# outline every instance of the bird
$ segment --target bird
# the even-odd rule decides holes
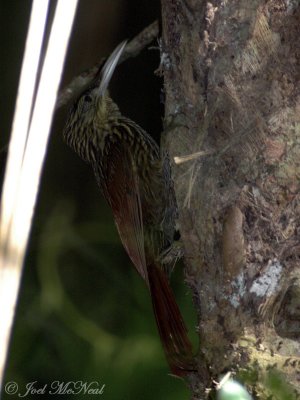
[[[176,234],[176,219],[178,213],[168,154],[162,151],[154,139],[134,121],[122,115],[117,105],[110,96],[108,86],[112,76],[126,45],[125,41],[116,47],[92,83],[79,96],[70,110],[63,132],[64,141],[86,162],[92,167],[98,185],[111,210],[121,241],[135,268],[148,287],[160,338],[171,373],[179,377],[183,377],[195,370],[192,347],[188,336],[187,329],[168,279],[175,262],[164,262],[164,254],[168,254],[173,245]]]

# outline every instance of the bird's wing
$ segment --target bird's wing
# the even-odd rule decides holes
[[[138,171],[132,156],[126,147],[126,143],[118,142],[106,148],[107,152],[104,156],[104,164],[108,166],[104,171],[105,177],[100,181],[106,184],[102,187],[103,193],[111,206],[116,224],[123,244],[137,270],[149,286],[154,311],[159,333],[170,369],[176,376],[184,376],[195,370],[191,344],[187,334],[187,330],[166,275],[161,266],[154,263],[147,266],[145,252],[141,198],[141,190]]]
[[[122,143],[114,143],[108,149],[107,158],[105,163],[107,166],[105,173],[105,184],[102,190],[113,211],[114,218],[120,237],[124,246],[134,265],[139,273],[148,285],[148,276],[146,262],[144,243],[143,220],[140,194],[139,177],[136,171],[136,165],[129,150],[126,149],[126,144]]]

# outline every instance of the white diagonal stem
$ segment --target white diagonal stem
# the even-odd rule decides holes
[[[43,163],[45,156],[54,108],[68,42],[77,5],[77,0],[59,0],[56,9],[40,80],[27,139],[26,135],[29,122],[29,116],[24,127],[26,132],[22,137],[23,149],[19,147],[16,162],[18,169],[13,175],[16,180],[16,186],[6,183],[2,192],[1,207],[0,242],[0,375],[0,389],[2,386],[5,363],[21,275],[23,263],[32,221],[40,180]],[[38,19],[45,24],[47,5],[47,0],[34,0],[32,12],[37,12],[35,7],[43,2],[45,9],[45,13],[42,18],[40,13],[31,17],[28,38],[32,32],[32,21]],[[11,180],[11,171],[7,166],[5,180]],[[10,144],[9,157],[16,146]],[[39,30],[39,35],[43,36],[44,25]],[[23,104],[23,100],[17,100],[17,105]],[[26,54],[30,45],[26,44]],[[29,114],[32,107],[27,106]],[[36,70],[32,71],[36,78]],[[19,121],[17,116],[14,121]],[[8,166],[13,162],[8,161]],[[21,82],[19,93],[21,94]],[[8,190],[9,198],[7,194],[5,190]],[[42,37],[39,42],[41,45]],[[32,88],[28,89],[33,92]]]

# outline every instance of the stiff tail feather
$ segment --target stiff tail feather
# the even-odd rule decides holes
[[[182,377],[195,370],[192,351],[192,345],[187,334],[187,330],[180,311],[175,299],[173,292],[169,284],[166,274],[157,266],[152,264],[148,268],[148,273],[150,289],[153,307],[156,320],[160,337],[171,372],[175,375]]]

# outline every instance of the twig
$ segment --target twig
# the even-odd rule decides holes
[[[73,79],[67,86],[60,91],[58,97],[57,96],[56,109],[57,109],[66,104],[73,99],[86,87],[90,84],[95,77],[106,58],[102,58],[101,60],[89,69]],[[133,39],[128,43],[124,51],[119,63],[121,63],[130,58],[136,56],[150,43],[158,36],[159,32],[159,28],[158,21],[156,20],[142,31]]]
[[[174,157],[174,161],[176,165],[181,164],[191,160],[193,160],[200,157],[212,154],[210,151],[200,151],[198,152],[184,156],[178,156]]]

